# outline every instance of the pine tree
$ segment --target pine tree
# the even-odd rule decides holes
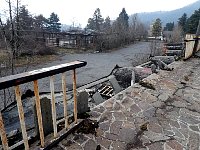
[[[107,31],[111,29],[111,21],[109,16],[107,17],[106,18],[103,24],[103,29]]]
[[[187,26],[187,15],[185,12],[182,16],[182,18],[181,16],[178,20],[178,25],[182,27],[183,32],[185,33],[187,29],[186,30]]]
[[[123,8],[121,13],[120,13],[118,18],[117,19],[118,24],[124,29],[127,30],[129,26],[129,17],[127,13],[126,12],[125,8]]]
[[[162,24],[160,18],[157,18],[153,25],[152,31],[152,35],[156,37],[161,36],[162,28]]]
[[[197,11],[196,9],[195,12],[190,16],[192,17],[188,18],[187,23],[187,33],[195,34],[197,29],[200,18],[200,7]]]
[[[52,14],[51,12],[50,18],[48,20],[48,28],[47,26],[48,31],[53,32],[60,32],[61,25],[62,24],[58,22],[60,21],[58,15],[53,12]]]
[[[37,31],[38,29],[42,30],[45,30],[47,27],[48,23],[48,19],[47,19],[41,14],[39,15],[34,17],[34,27]]]
[[[174,26],[174,22],[170,23],[172,22],[168,23],[167,22],[165,28],[164,26],[164,31],[173,31]]]
[[[87,28],[98,31],[101,31],[103,26],[104,19],[103,19],[99,8],[97,8],[94,13],[93,16],[93,18],[89,18],[88,21]]]
[[[23,5],[23,7],[22,5],[19,9],[19,13],[18,18],[19,16],[18,20],[19,18],[19,29],[22,30],[31,30],[33,26],[33,19],[29,12],[27,8]]]

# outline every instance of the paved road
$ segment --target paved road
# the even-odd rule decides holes
[[[85,84],[96,80],[105,76],[109,75],[111,71],[115,66],[117,64],[122,67],[127,66],[132,66],[133,61],[134,62],[138,62],[141,56],[142,57],[148,57],[150,52],[150,47],[148,42],[138,42],[138,43],[128,46],[124,48],[120,48],[120,49],[107,52],[99,53],[87,53],[71,54],[67,54],[63,56],[60,56],[59,59],[54,61],[43,64],[35,65],[29,67],[28,70],[30,71],[43,68],[57,65],[77,60],[83,60],[87,62],[87,66],[77,69],[77,86],[80,86]],[[50,77],[39,80],[39,88],[40,92],[48,92],[50,91],[49,78]],[[55,79],[55,91],[61,91],[61,76],[56,74]],[[67,72],[67,87],[71,90],[72,86],[71,72]],[[28,89],[34,90],[32,85],[29,85],[33,83],[28,83],[28,87],[26,83],[24,86],[21,86],[22,91],[26,91]],[[25,69],[23,68],[18,68],[19,71]]]
[[[78,54],[68,54],[64,56],[60,57],[60,59],[46,64],[34,66],[32,69],[36,69],[46,67],[52,66],[60,64],[77,60],[82,60],[87,61],[87,66],[84,67],[77,70],[77,82],[78,86],[85,84],[89,82],[94,81],[100,78],[108,75],[117,63],[120,66],[131,66],[132,62],[136,62],[136,60],[140,57],[148,57],[150,52],[149,43],[147,42],[140,42],[135,44],[125,47],[127,48],[122,48],[114,51],[103,53],[98,53]],[[40,91],[48,91],[49,89],[49,80],[48,78],[39,81],[40,87],[41,85]],[[60,76],[56,76],[55,82],[55,86],[56,90],[60,90],[61,88],[61,83]],[[71,77],[68,76],[68,85],[71,85]]]

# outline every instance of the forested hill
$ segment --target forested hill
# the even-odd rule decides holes
[[[200,0],[199,0],[195,2],[194,3],[189,5],[182,8],[171,11],[161,11],[145,13],[138,13],[138,16],[143,23],[147,23],[148,24],[153,23],[151,22],[157,19],[155,18],[160,18],[162,22],[163,26],[164,25],[169,22],[174,22],[176,23],[178,19],[179,18],[184,14],[182,13],[186,13],[188,18],[189,17],[193,14],[193,12],[196,10],[200,8]]]

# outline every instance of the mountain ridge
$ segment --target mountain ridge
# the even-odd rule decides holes
[[[147,12],[137,13],[138,16],[140,20],[144,23],[149,25],[150,24],[154,21],[157,19],[155,18],[160,18],[162,22],[163,26],[167,23],[172,22],[176,23],[181,16],[185,13],[186,13],[188,18],[189,17],[194,13],[194,11],[200,8],[200,0],[197,0],[197,1],[184,7],[174,10],[170,11],[163,11]]]

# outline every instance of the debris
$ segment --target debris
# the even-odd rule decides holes
[[[151,83],[145,82],[141,80],[140,82],[139,80],[139,84],[144,87],[154,90],[155,90],[154,84],[153,86]]]
[[[152,73],[157,73],[156,68],[157,68],[155,64],[152,64],[151,67]]]
[[[93,96],[93,100],[94,100],[96,105],[97,105],[105,101],[105,99],[103,99],[100,93],[96,92]]]
[[[147,127],[148,127],[149,122],[148,122],[144,123],[144,124],[140,126],[140,130],[145,131],[149,130],[148,129]]]
[[[175,68],[172,68],[168,67],[168,65],[159,59],[160,60],[151,59],[151,62],[156,65],[159,69],[164,70],[171,71]]]
[[[101,150],[101,146],[99,145],[97,145],[96,150]]]
[[[168,65],[174,62],[175,60],[174,56],[155,56],[150,58],[152,59],[150,60],[160,60],[166,64]]]
[[[79,129],[77,129],[77,133],[80,133],[89,134],[89,133],[97,135],[96,134],[96,130],[99,126],[99,124],[96,120],[86,119],[84,120],[83,121],[83,122]]]
[[[110,82],[115,92],[115,94],[119,93],[121,90],[122,92],[122,90],[118,82],[114,76],[111,76],[109,79]]]
[[[189,77],[188,76],[184,76],[184,80],[187,81],[189,81]]]
[[[21,98],[22,100],[28,97],[33,97],[34,96],[34,92],[32,90],[28,89],[25,93],[26,94],[22,94]]]

